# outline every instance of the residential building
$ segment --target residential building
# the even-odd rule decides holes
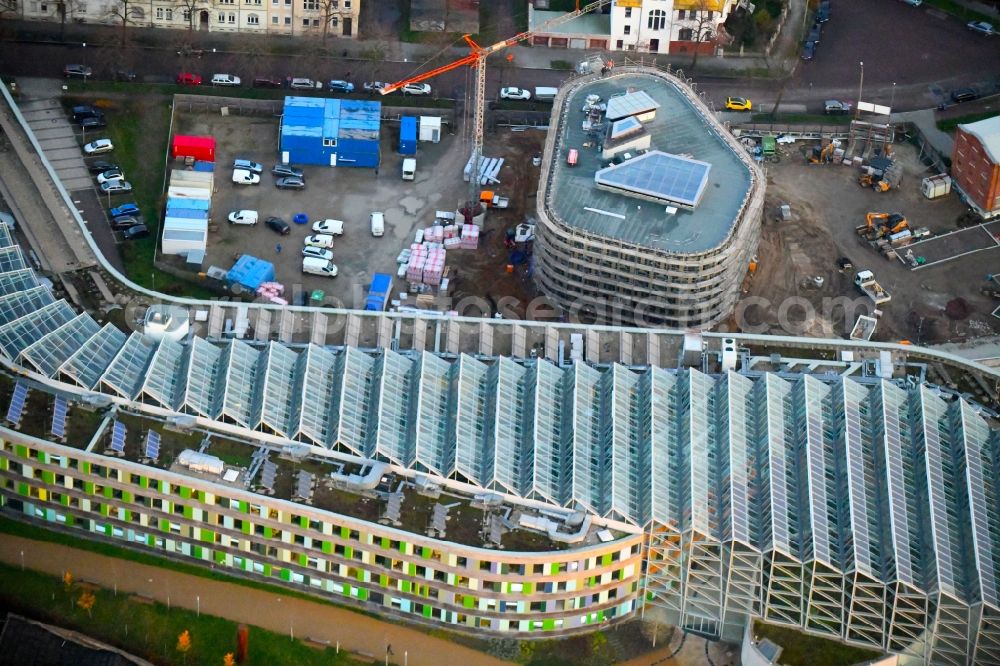
[[[129,27],[146,27],[208,32],[228,32],[286,34],[300,36],[357,37],[361,0],[152,0],[148,2],[94,1],[65,2],[68,22],[120,24],[122,12],[127,12]],[[44,0],[18,2],[20,17],[26,20],[60,21],[59,2]]]
[[[958,125],[956,132],[952,158],[951,175],[955,186],[961,193],[964,201],[985,218],[989,219],[1000,215],[1000,114],[991,118],[972,123]]]

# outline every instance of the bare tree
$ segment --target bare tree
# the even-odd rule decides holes
[[[339,0],[318,0],[318,4],[321,14],[321,19],[323,23],[322,35],[322,39],[325,45],[329,32],[329,29],[332,21],[335,17],[339,19],[341,13]]]
[[[67,16],[73,16],[79,7],[79,0],[59,0],[56,5],[57,13],[60,19],[60,41],[64,41],[65,29]],[[2,2],[8,0],[0,0]]]
[[[692,11],[694,23],[692,30],[692,38],[695,44],[692,61],[690,66],[693,70],[698,60],[700,53],[700,47],[702,43],[712,40],[715,36],[714,24],[716,20],[715,13],[715,3],[711,0],[696,0]]]
[[[0,19],[6,18],[6,15],[10,13],[16,13],[19,8],[18,0],[0,0]]]
[[[124,46],[127,40],[127,27],[129,23],[136,23],[133,19],[139,16],[144,16],[144,11],[142,7],[138,6],[137,0],[115,0],[111,5],[107,15],[113,20],[120,21],[121,29],[120,44]]]
[[[209,8],[209,4],[204,0],[175,0],[176,7],[181,11],[186,13],[189,31],[194,31],[195,18],[198,13],[198,6],[203,5],[205,9]]]

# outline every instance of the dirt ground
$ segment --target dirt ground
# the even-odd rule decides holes
[[[882,194],[857,185],[858,170],[844,165],[809,165],[803,156],[805,142],[784,145],[781,163],[767,165],[768,190],[757,272],[744,286],[744,296],[729,326],[769,333],[847,338],[858,314],[871,314],[875,306],[853,286],[854,271],[870,269],[892,298],[879,308],[882,312],[873,340],[888,341],[908,340],[922,344],[961,340],[1000,331],[1000,321],[989,314],[999,303],[979,292],[989,274],[1000,272],[1000,251],[993,249],[934,266],[914,270],[900,261],[885,259],[855,234],[855,226],[863,224],[868,211],[904,213],[912,229],[927,227],[934,235],[957,230],[957,218],[967,209],[955,194],[929,201],[920,194],[921,178],[932,174],[919,162],[917,150],[909,144],[896,144],[896,159],[905,167],[899,188]],[[944,315],[946,303],[958,297],[966,301],[970,312],[967,318],[955,320]],[[793,214],[790,220],[777,221],[778,206],[788,203]],[[854,270],[838,271],[837,257],[847,257],[854,263]],[[816,286],[816,277],[822,278],[823,286]],[[921,257],[918,244],[913,253]]]

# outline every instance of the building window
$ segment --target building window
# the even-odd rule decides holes
[[[678,13],[678,20],[685,20],[686,18],[686,10],[679,10]]]
[[[289,26],[291,25],[292,21],[291,17],[289,16],[285,16],[284,19],[284,25]]]
[[[185,10],[182,10],[182,20],[189,23],[191,20],[191,10],[187,9],[183,9]]]
[[[345,9],[350,9],[352,6],[352,0],[344,0],[344,5]],[[334,2],[335,7],[336,6],[337,2]]]
[[[310,20],[307,18],[306,18],[302,20],[302,23],[303,27],[308,27],[310,24]]]
[[[166,9],[165,16],[165,20],[170,21],[172,21],[172,9]]]
[[[130,10],[131,18],[137,20],[144,20],[145,15],[144,14],[144,9],[141,7],[134,7]]]
[[[276,16],[272,16],[272,24],[277,25],[278,23],[278,17]]]
[[[163,8],[158,7],[155,11],[155,15],[157,20],[162,20],[164,15],[164,11]]]
[[[623,32],[626,36],[631,34],[631,26],[627,25],[624,28]]]
[[[626,9],[625,7],[625,18],[628,19],[632,17],[632,9],[631,7],[627,7]]]
[[[314,27],[319,27],[320,23],[320,20],[318,19],[313,19],[313,21],[312,23]]]
[[[235,24],[236,22],[236,14],[234,13],[229,13],[228,18],[228,23],[231,24]]]
[[[693,30],[690,28],[681,28],[678,37],[679,41],[691,41],[693,37]]]
[[[648,19],[648,28],[654,30],[662,30],[666,24],[666,12],[663,10],[654,10],[650,12]]]
[[[223,24],[226,20],[226,15],[223,11],[218,14],[218,22]]]
[[[323,147],[337,147],[337,138],[323,138]]]
[[[305,0],[303,5],[305,10],[319,10],[319,0]]]

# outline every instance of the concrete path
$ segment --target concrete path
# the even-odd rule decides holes
[[[911,122],[918,127],[931,145],[942,155],[951,156],[954,148],[954,140],[950,135],[937,128],[935,110],[927,109],[893,114],[891,118],[893,122]]]
[[[440,666],[444,664],[460,664],[464,666],[501,666],[508,663],[471,649],[404,626],[384,622],[334,606],[302,600],[229,583],[225,583],[50,543],[5,535],[0,541],[0,561],[15,566],[27,565],[33,570],[59,576],[69,569],[78,580],[94,583],[105,588],[152,597],[162,603],[202,612],[234,621],[250,624],[301,639],[315,639],[335,645],[339,640],[340,648],[371,659],[384,659],[387,645],[391,645],[394,663],[415,666]]]

